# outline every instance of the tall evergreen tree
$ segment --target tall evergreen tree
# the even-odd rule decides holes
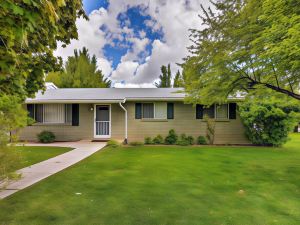
[[[45,80],[52,82],[59,87],[64,88],[102,88],[111,86],[111,81],[104,77],[101,70],[97,70],[97,60],[94,54],[91,58],[87,49],[84,47],[83,49],[78,51],[76,49],[74,52],[74,56],[69,57],[67,61],[63,72],[50,72]]]
[[[178,70],[175,76],[173,85],[174,89],[176,87],[184,87],[184,82],[183,77],[179,70]]]
[[[155,83],[156,87],[160,88],[164,88],[171,87],[171,76],[172,78],[171,73],[170,64],[168,64],[168,67],[167,67],[163,65],[161,68],[161,73],[162,73],[159,77],[160,80],[159,83]]]

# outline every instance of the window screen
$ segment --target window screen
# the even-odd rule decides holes
[[[216,118],[219,119],[228,119],[228,104],[223,104],[221,105],[217,105],[216,108]]]
[[[41,123],[43,122],[43,105],[41,104],[36,104],[35,107],[35,121]]]
[[[152,103],[144,103],[143,106],[143,118],[154,118],[154,104]]]
[[[65,123],[70,123],[71,125],[72,121],[72,104],[66,104],[65,107]]]
[[[160,119],[167,119],[167,103],[163,102],[158,102],[156,103],[155,104],[155,118]]]
[[[47,123],[64,123],[65,121],[65,105],[63,104],[44,104],[44,122]]]

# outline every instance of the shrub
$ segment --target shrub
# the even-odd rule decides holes
[[[144,142],[144,144],[149,145],[149,144],[153,144],[153,142],[151,138],[152,137],[145,137]]]
[[[186,146],[190,145],[190,141],[186,135],[185,134],[181,134],[180,138],[178,139],[176,143],[177,145]]]
[[[206,145],[207,143],[207,142],[204,136],[199,136],[197,139],[197,144],[202,145]]]
[[[215,134],[215,120],[206,116],[205,116],[204,120],[206,121],[206,137],[209,143],[210,144],[214,144]]]
[[[141,142],[135,141],[137,142],[130,142],[129,144],[132,146],[140,146],[145,145]]]
[[[117,141],[112,139],[107,142],[107,146],[114,147],[112,148],[116,148],[120,146],[120,143]]]
[[[153,144],[164,144],[164,141],[162,136],[161,135],[157,135],[154,139],[153,137]]]
[[[179,139],[176,144],[182,146],[189,146],[190,144],[188,140],[184,139]]]
[[[21,166],[22,157],[14,151],[12,151],[12,147],[7,145],[9,141],[13,142],[17,141],[17,132],[12,132],[15,134],[11,135],[10,131],[17,131],[18,128],[26,126],[27,122],[27,112],[23,108],[21,104],[22,101],[16,96],[6,95],[1,92],[0,97],[0,190],[2,187],[2,185],[5,186],[7,181],[12,178],[15,178],[17,174],[15,170]]]
[[[39,141],[43,143],[50,143],[54,142],[56,137],[55,136],[53,133],[54,132],[48,131],[43,131],[37,135]]]
[[[166,136],[165,140],[165,144],[172,145],[172,144],[176,144],[178,137],[174,130],[175,129],[171,129],[169,132],[168,136]]]
[[[285,143],[288,139],[288,135],[293,129],[299,120],[299,107],[297,104],[287,101],[277,100],[267,97],[264,101],[264,99],[257,100],[251,99],[241,104],[239,109],[241,118],[246,130],[246,134],[250,141],[255,144],[267,146],[280,146]]]
[[[187,138],[187,142],[188,141],[190,145],[194,145],[195,144],[194,137],[192,136],[188,136]]]

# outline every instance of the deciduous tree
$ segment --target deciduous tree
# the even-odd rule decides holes
[[[192,55],[186,59],[183,65],[184,71],[186,75],[186,91],[190,94],[188,100],[205,104],[211,104],[215,102],[222,102],[226,101],[228,96],[233,96],[240,92],[251,92],[258,89],[263,92],[268,89],[285,94],[294,98],[300,100],[299,88],[300,76],[300,13],[299,0],[221,0],[213,2],[213,10],[209,8],[206,11],[202,6],[203,12],[201,18],[203,25],[203,30],[191,30],[191,38],[194,43],[190,48]]]
[[[81,0],[22,0],[18,1],[10,0],[2,0],[0,6],[0,92],[13,95],[17,95],[24,99],[27,96],[33,96],[36,91],[44,87],[44,73],[50,71],[59,66],[59,62],[53,55],[53,50],[56,49],[58,41],[65,45],[70,43],[70,40],[78,37],[75,21],[80,16],[86,17],[83,9]]]

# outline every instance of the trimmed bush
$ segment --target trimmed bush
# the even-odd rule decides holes
[[[206,145],[207,143],[207,142],[204,136],[199,136],[197,139],[197,144],[202,145]]]
[[[111,147],[116,148],[120,146],[120,143],[117,141],[112,139],[107,142],[107,146]]]
[[[187,142],[188,141],[190,145],[194,145],[195,143],[194,137],[192,136],[188,136],[187,138]]]
[[[162,136],[161,135],[157,135],[154,139],[153,137],[153,144],[164,144],[164,141]]]
[[[55,136],[53,132],[49,131],[43,131],[37,135],[39,141],[43,143],[50,143],[54,142],[56,137]]]
[[[176,144],[182,146],[189,146],[190,145],[188,140],[184,139],[179,139],[181,140],[178,140]]]
[[[141,146],[145,145],[141,142],[135,141],[137,142],[130,142],[129,144],[132,146]]]
[[[169,145],[176,144],[178,138],[177,134],[176,134],[174,129],[171,129],[169,132],[168,136],[166,136],[165,140],[165,144]]]
[[[176,143],[177,145],[186,146],[190,145],[190,141],[186,135],[187,134],[181,134],[180,138],[178,139]]]
[[[144,142],[144,144],[149,145],[149,144],[153,144],[153,142],[151,138],[152,137],[145,137]]]
[[[254,144],[262,145],[267,146],[280,146],[288,141],[288,134],[292,131],[294,127],[299,121],[299,106],[295,103],[288,101],[284,101],[276,99],[267,99],[260,100],[250,99],[246,102],[243,102],[240,106],[240,114],[242,121],[245,126],[246,130],[246,134],[250,141]]]

